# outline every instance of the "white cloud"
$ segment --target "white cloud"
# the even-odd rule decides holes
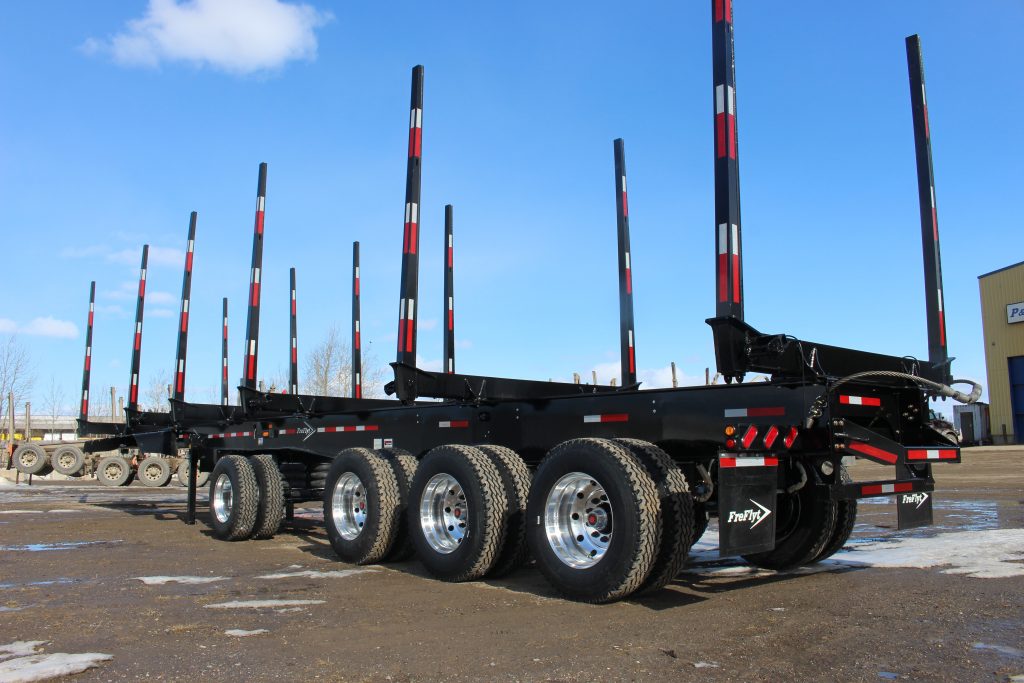
[[[176,313],[176,311],[170,309],[166,309],[158,308],[147,312],[145,317],[152,318],[169,318],[173,317]]]
[[[72,339],[78,337],[78,328],[74,323],[67,321],[57,319],[50,316],[38,317],[32,320],[26,325],[20,327],[18,331],[26,335],[65,338]]]
[[[61,258],[88,258],[96,260],[101,259],[105,262],[123,264],[138,267],[141,262],[141,248],[126,248],[115,250],[103,245],[91,245],[79,247],[67,247],[61,250],[60,254]],[[175,248],[155,246],[150,246],[148,262],[148,267],[159,266],[169,266],[184,267],[184,251]]]
[[[4,318],[0,318],[0,333],[11,334],[15,333],[17,330],[17,324],[12,320]]]
[[[88,54],[106,54],[121,65],[155,67],[164,62],[182,61],[199,67],[208,66],[233,74],[246,74],[277,69],[289,61],[297,59],[312,60],[316,58],[317,40],[314,30],[334,18],[329,12],[322,12],[307,4],[296,4],[276,0],[150,0],[144,17],[127,21],[125,30],[105,40],[89,38],[81,47]]]
[[[103,293],[105,297],[114,300],[136,300],[138,296],[138,282],[134,280],[130,281],[123,281],[116,290],[108,290]],[[146,304],[172,304],[178,300],[173,294],[164,291],[147,289],[146,294]]]

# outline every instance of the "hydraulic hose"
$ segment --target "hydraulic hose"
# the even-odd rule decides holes
[[[931,390],[935,395],[947,397],[964,404],[973,404],[980,398],[982,390],[980,383],[965,379],[955,379],[950,384],[969,384],[973,387],[969,395],[951,388],[951,386],[906,373],[894,371],[866,371],[857,373],[841,378],[829,386],[826,392],[812,402],[805,420],[805,427],[809,429],[813,426],[814,420],[822,415],[827,399],[827,395],[845,383],[868,377],[886,377],[906,380]]]

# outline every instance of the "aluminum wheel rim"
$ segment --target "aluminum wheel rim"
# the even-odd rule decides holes
[[[233,488],[229,475],[223,472],[218,478],[214,486],[213,499],[214,514],[219,523],[227,523],[230,518],[233,501]]]
[[[610,544],[613,533],[611,504],[602,485],[590,475],[580,472],[571,472],[561,477],[550,490],[546,499],[544,516],[546,536],[550,547],[560,561],[570,567],[577,569],[584,569],[595,566],[604,556]]]
[[[341,535],[343,539],[350,541],[359,536],[363,529],[367,519],[367,511],[365,487],[358,476],[352,472],[345,472],[337,481],[333,489],[331,513],[335,526]]]
[[[443,554],[449,554],[458,549],[468,532],[469,510],[464,491],[460,483],[452,475],[445,473],[438,473],[431,478],[424,489],[420,503],[420,524],[426,541],[433,550]]]

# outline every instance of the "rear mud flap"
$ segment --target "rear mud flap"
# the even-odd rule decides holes
[[[773,458],[730,456],[720,456],[718,484],[719,536],[720,555],[724,557],[773,550],[775,543],[776,497],[778,460]]]
[[[896,494],[898,526],[899,530],[928,526],[933,523],[932,493],[922,491],[921,492],[900,493]]]

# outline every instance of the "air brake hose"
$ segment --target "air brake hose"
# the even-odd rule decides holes
[[[969,384],[973,387],[970,394],[965,394],[952,388],[951,386],[906,373],[894,371],[867,371],[853,374],[842,378],[833,383],[828,387],[827,391],[812,402],[805,420],[805,428],[810,429],[813,425],[814,420],[822,415],[827,399],[827,395],[845,383],[867,377],[886,377],[906,380],[930,389],[936,395],[950,398],[964,404],[973,404],[981,397],[982,387],[979,383],[972,380],[962,379],[954,379],[950,384]]]

